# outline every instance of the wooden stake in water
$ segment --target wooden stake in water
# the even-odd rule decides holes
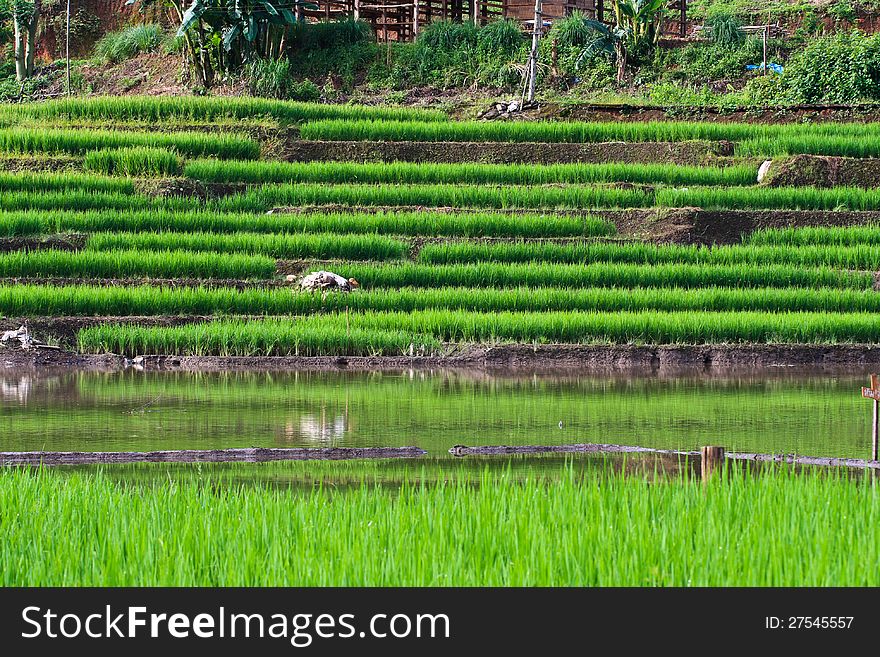
[[[721,446],[704,446],[701,450],[701,475],[703,482],[707,482],[716,472],[721,469],[725,459],[725,448]]]
[[[870,388],[862,387],[862,397],[873,400],[872,437],[872,460],[877,461],[879,456],[878,451],[880,447],[880,381],[877,374],[871,374],[870,379],[871,384]]]

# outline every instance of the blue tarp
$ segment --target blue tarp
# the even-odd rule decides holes
[[[768,63],[767,69],[775,73],[779,74],[783,74],[783,66],[775,63]],[[759,70],[763,69],[763,64],[754,64],[752,65],[747,65],[745,68],[748,70]]]

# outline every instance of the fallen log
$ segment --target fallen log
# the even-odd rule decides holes
[[[448,449],[449,453],[456,457],[554,453],[626,453],[668,455],[700,459],[701,451],[666,450],[636,446],[609,444],[582,443],[561,445],[524,445],[520,446],[494,445],[469,447],[460,444]],[[833,467],[840,467],[875,470],[880,471],[880,461],[850,458],[805,456],[793,454],[772,454],[725,452],[724,457],[730,460]]]
[[[66,465],[117,464],[147,462],[154,463],[204,463],[292,461],[415,458],[425,455],[426,451],[417,447],[355,448],[241,448],[206,450],[175,450],[140,452],[0,452],[0,465],[6,466],[29,465]]]

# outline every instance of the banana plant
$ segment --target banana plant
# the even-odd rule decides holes
[[[579,56],[576,62],[576,66],[602,52],[608,53],[615,58],[617,66],[617,82],[624,82],[627,66],[644,58],[655,48],[660,39],[662,22],[666,9],[666,0],[614,0],[613,4],[614,26],[609,26],[601,22],[585,18],[584,23],[596,31],[596,38]]]

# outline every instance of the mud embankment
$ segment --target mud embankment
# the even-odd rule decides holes
[[[621,142],[576,144],[568,143],[461,142],[389,142],[357,141],[290,141],[283,155],[289,161],[311,162],[316,161],[390,162],[395,161],[447,163],[516,163],[535,164],[629,162],[636,163],[654,163],[661,162],[692,165],[705,163],[715,157],[733,155],[733,143],[710,141],[625,143]]]
[[[584,373],[693,374],[792,370],[838,372],[880,366],[880,345],[673,345],[645,346],[573,345],[550,345],[448,346],[447,355],[419,357],[351,357],[339,356],[299,357],[171,356],[149,355],[130,359],[115,355],[83,355],[60,350],[38,349],[26,351],[0,347],[0,369],[17,371],[72,368],[85,370],[118,371],[128,368],[147,371],[217,372],[228,371],[352,371],[463,368],[482,370],[514,370],[534,372],[548,370]]]

